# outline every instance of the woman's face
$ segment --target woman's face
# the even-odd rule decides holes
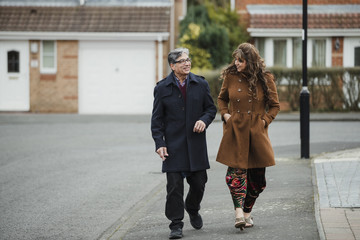
[[[246,66],[246,60],[244,59],[236,58],[235,60],[235,64],[238,72],[240,72],[244,70]]]

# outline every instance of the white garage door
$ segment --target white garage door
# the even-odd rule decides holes
[[[150,114],[152,109],[153,94],[153,90],[155,83],[155,43],[151,41],[80,41],[79,48],[79,113],[84,114]]]

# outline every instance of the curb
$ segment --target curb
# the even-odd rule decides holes
[[[316,122],[333,121],[335,122],[340,121],[347,122],[351,122],[355,121],[356,122],[360,121],[360,113],[356,112],[352,112],[354,113],[310,113],[310,119],[308,119],[312,122]],[[279,113],[274,120],[274,122],[280,121],[299,122],[300,122],[300,113]],[[214,120],[214,121],[218,122],[222,122],[221,117],[219,113],[218,112]]]
[[[321,218],[320,211],[320,207],[318,189],[317,180],[316,176],[316,172],[314,163],[314,159],[317,157],[313,157],[311,160],[312,176],[312,180],[314,192],[314,205],[315,217],[320,240],[326,240],[325,233],[322,223]]]
[[[113,239],[122,240],[128,231],[133,228],[133,227],[149,208],[158,200],[158,196],[165,188],[166,184],[166,180],[164,179],[139,201],[132,207],[111,226],[100,235],[96,240],[111,240]]]

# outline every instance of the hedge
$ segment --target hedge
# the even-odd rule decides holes
[[[310,107],[311,111],[360,111],[360,67],[356,67],[352,68],[308,68],[308,87],[310,94]],[[279,68],[273,67],[269,69],[275,76],[280,102],[286,103],[289,111],[299,111],[299,97],[302,86],[302,68]],[[217,97],[220,91],[222,80],[219,79],[220,74],[220,70],[211,70],[207,71],[198,71],[197,74],[204,76],[209,83],[211,94],[216,104],[217,101]]]

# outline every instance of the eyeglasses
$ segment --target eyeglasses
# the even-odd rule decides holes
[[[188,59],[181,59],[177,61],[174,62],[176,63],[185,64],[183,63],[187,62],[191,63],[191,58],[186,58]]]

